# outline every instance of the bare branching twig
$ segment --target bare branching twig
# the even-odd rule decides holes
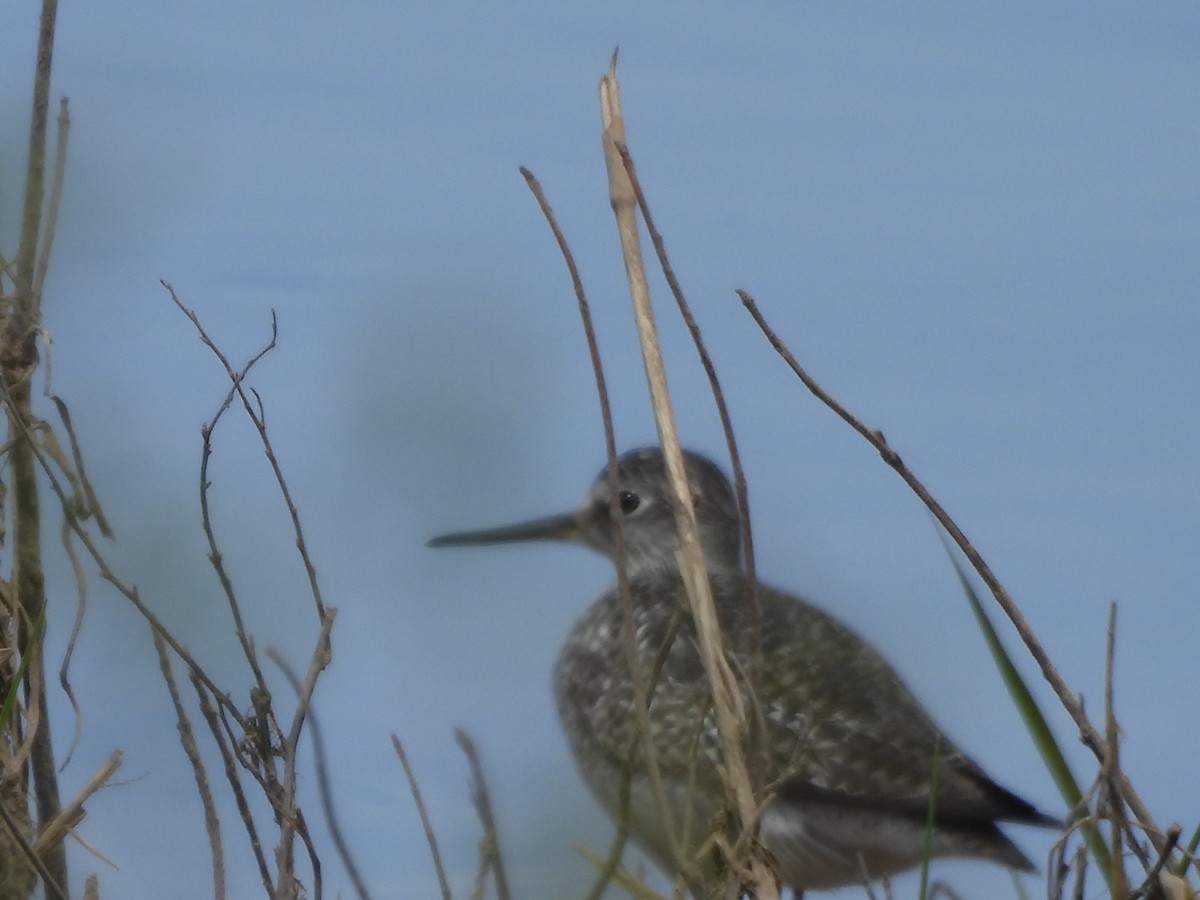
[[[276,318],[272,310],[272,335],[270,343],[248,362],[241,372],[235,371],[228,359],[219,349],[209,336],[194,311],[186,307],[179,299],[171,285],[163,281],[163,287],[167,289],[173,302],[193,324],[204,344],[213,352],[224,368],[233,390],[241,400],[245,411],[258,433],[265,454],[271,467],[292,523],[297,549],[301,557],[309,583],[310,591],[319,616],[323,615],[324,607],[315,567],[308,552],[304,539],[298,511],[275,453],[267,429],[259,398],[255,395],[256,402],[252,403],[243,384],[246,372],[263,356],[274,348],[277,335]]]

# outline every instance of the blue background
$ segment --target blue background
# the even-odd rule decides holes
[[[338,607],[333,662],[316,696],[347,836],[377,896],[433,897],[433,871],[388,732],[406,741],[460,897],[473,880],[478,833],[452,728],[466,726],[483,752],[517,896],[580,896],[591,869],[568,845],[605,849],[610,829],[578,780],[554,718],[548,673],[570,623],[611,578],[609,563],[575,548],[427,551],[427,537],[573,507],[604,459],[596,400],[569,280],[517,165],[541,178],[580,263],[597,320],[622,448],[654,439],[601,159],[596,84],[617,44],[630,144],[668,247],[724,380],[749,478],[760,575],[816,599],[885,652],[950,735],[1003,783],[1051,811],[1063,809],[1002,688],[924,510],[864,442],[807,395],[766,344],[732,292],[745,287],[816,378],[892,442],[979,546],[1094,716],[1101,714],[1107,604],[1119,603],[1116,690],[1125,768],[1162,824],[1197,820],[1196,711],[1199,390],[1200,20],[1194,5],[679,3],[211,3],[62,5],[53,92],[71,97],[71,159],[43,310],[53,345],[53,391],[68,401],[97,488],[118,534],[111,561],[230,690],[248,683],[198,527],[199,429],[226,390],[222,373],[157,281],[168,279],[235,361],[260,347],[277,310],[281,344],[253,376],[301,512],[327,601]],[[72,679],[84,710],[83,739],[63,777],[68,797],[116,745],[125,749],[122,783],[95,796],[80,830],[120,871],[72,849],[73,876],[97,870],[106,896],[211,896],[201,812],[143,621],[95,577]],[[231,419],[219,433],[212,473],[217,530],[254,639],[305,665],[316,627],[287,522],[251,429]],[[28,3],[5,14],[8,51],[0,57],[0,206],[6,255],[14,256],[36,15]],[[654,284],[680,429],[687,444],[718,456],[723,441],[687,337]],[[939,863],[934,871],[968,896],[1012,896],[1006,873],[983,864]],[[75,595],[60,552],[50,559],[52,665],[58,665]],[[253,896],[258,883],[232,808],[222,810],[232,896]],[[1045,691],[1053,724],[1086,784],[1096,768]],[[1031,857],[1044,861],[1052,834],[1012,830]],[[346,895],[350,883],[327,852],[326,887]],[[64,751],[72,722],[56,694],[56,743]],[[311,770],[303,771],[302,797],[318,821]]]

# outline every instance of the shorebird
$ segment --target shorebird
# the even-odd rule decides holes
[[[937,791],[929,855],[982,858],[1020,871],[1034,871],[1032,863],[997,826],[1000,821],[1058,827],[1060,822],[994,782],[944,735],[883,657],[842,623],[804,599],[759,584],[761,675],[756,697],[745,697],[762,721],[766,804],[760,820],[760,839],[772,858],[779,881],[797,893],[848,885],[901,872],[922,862],[935,766]],[[716,859],[707,840],[724,813],[720,743],[712,714],[710,688],[697,648],[676,556],[678,541],[671,493],[661,450],[647,447],[622,455],[618,466],[620,525],[641,672],[655,674],[649,705],[650,736],[663,789],[655,800],[644,749],[636,753],[639,724],[628,653],[622,639],[622,601],[614,585],[579,617],[561,649],[553,677],[558,712],[581,775],[604,808],[616,819],[622,807],[623,782],[628,779],[627,823],[631,837],[668,873],[691,872],[692,886],[715,874]],[[685,464],[719,622],[735,671],[748,671],[751,619],[736,502],[728,481],[717,465],[695,452],[685,452]],[[428,543],[437,547],[549,540],[576,542],[615,558],[607,469],[596,478],[581,505],[572,512],[503,527],[441,536]],[[690,821],[689,834],[669,837],[667,827]]]

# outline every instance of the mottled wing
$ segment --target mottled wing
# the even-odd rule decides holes
[[[764,623],[763,644],[765,679],[763,709],[781,798],[816,800],[925,817],[936,755],[938,770],[937,818],[943,822],[986,822],[1003,819],[1051,824],[1050,820],[1018,797],[995,784],[937,728],[897,674],[871,646],[827,614],[796,598],[760,587]]]

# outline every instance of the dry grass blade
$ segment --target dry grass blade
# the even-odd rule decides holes
[[[441,856],[435,832],[423,801],[419,785],[400,740],[396,735],[392,733],[391,738],[395,752],[401,764],[421,822],[434,866],[441,894],[443,900],[453,900]]]
[[[729,802],[739,830],[729,843],[736,844],[743,833],[757,828],[757,806],[741,739],[742,723],[748,722],[739,685],[725,658],[721,636],[699,538],[696,518],[675,426],[637,232],[635,194],[619,150],[626,143],[614,60],[600,84],[604,148],[610,187],[610,199],[616,219],[660,444],[676,500],[676,520],[680,543],[679,560],[687,597],[695,622],[700,654],[712,692],[714,715],[729,786]],[[760,852],[752,852],[746,862],[749,873],[749,890],[762,900],[779,897],[774,875]],[[731,861],[732,868],[738,868],[741,861]]]
[[[465,731],[456,728],[454,735],[467,759],[471,773],[471,788],[472,800],[484,831],[481,847],[480,884],[488,870],[492,873],[498,900],[510,900],[510,893],[499,843],[498,831],[495,824],[490,796],[474,742]]]
[[[748,588],[746,600],[751,613],[749,633],[752,646],[746,648],[748,663],[746,678],[749,696],[758,698],[763,666],[761,640],[762,620],[747,485],[729,411],[715,367],[667,254],[664,239],[658,230],[636,172],[636,168],[627,146],[622,142],[617,148],[665,279],[676,302],[677,308],[687,328],[708,381],[724,434],[729,455],[740,522],[745,575]],[[751,740],[749,756],[752,785],[757,792],[765,782],[765,723],[760,715],[756,714],[747,733]]]
[[[84,813],[83,806],[92,795],[105,785],[122,762],[123,754],[120,749],[115,749],[96,772],[69,803],[65,805],[57,818],[46,825],[39,834],[35,849],[41,853],[45,847],[50,846],[63,840],[68,832],[83,818]]]
[[[8,837],[4,844],[7,851],[9,843],[16,846],[30,867],[41,877],[47,894],[57,900],[70,900],[54,878],[50,870],[28,841],[5,804],[0,802],[0,826],[6,830]],[[15,861],[11,861],[6,857],[6,866],[16,865]],[[62,847],[60,843],[54,846]]]
[[[611,882],[637,900],[668,900],[663,895],[655,891],[638,878],[623,867],[617,866],[610,876]],[[609,865],[609,860],[584,847],[574,844],[572,848],[600,871],[606,870]]]

